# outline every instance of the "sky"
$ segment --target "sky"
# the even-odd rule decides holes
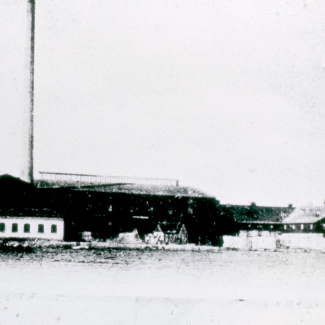
[[[325,197],[325,43],[325,5],[324,1],[264,0],[186,0],[122,0],[43,0],[36,3],[35,93],[34,116],[35,120],[34,169],[36,179],[39,171],[78,173],[119,176],[156,177],[178,179],[181,185],[192,186],[216,197],[222,203],[282,206],[311,203],[323,206]],[[0,174],[8,173],[20,177],[26,150],[26,135],[23,121],[28,98],[26,90],[28,43],[27,0],[0,0],[0,153]]]

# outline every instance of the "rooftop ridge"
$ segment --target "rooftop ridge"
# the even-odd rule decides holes
[[[41,179],[36,181],[44,181],[57,182],[59,181],[68,182],[98,184],[114,184],[118,183],[125,184],[123,183],[130,184],[159,185],[166,185],[179,186],[179,181],[175,179],[163,178],[136,177],[124,176],[111,176],[99,175],[72,173],[46,172],[41,171],[43,172],[39,172],[41,176]]]

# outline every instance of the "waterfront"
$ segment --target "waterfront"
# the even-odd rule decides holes
[[[323,272],[325,265],[325,256],[322,252],[299,253],[291,251],[277,252],[237,251],[204,252],[178,251],[96,250],[36,249],[33,253],[19,253],[1,254],[0,324],[174,324],[320,324],[325,315],[325,306]]]
[[[319,324],[325,314],[325,287],[323,272],[325,265],[324,254],[319,252],[304,253],[282,252],[222,251],[218,253],[204,252],[145,251],[127,250],[91,250],[79,251],[59,249],[45,251],[41,249],[29,254],[1,254],[0,324],[205,324]]]

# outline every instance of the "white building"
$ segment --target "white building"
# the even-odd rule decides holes
[[[59,218],[34,217],[24,216],[24,217],[18,216],[0,216],[0,238],[39,239],[64,240],[64,223],[63,219]]]

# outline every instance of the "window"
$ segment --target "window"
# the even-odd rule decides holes
[[[15,232],[13,233],[18,232],[18,224],[17,223],[13,223],[12,226],[12,232]]]
[[[30,231],[30,224],[24,224],[24,233],[29,233]]]
[[[4,232],[5,230],[5,223],[0,223],[0,232]]]
[[[44,233],[44,225],[43,224],[39,224],[38,227],[38,233]]]
[[[57,225],[51,225],[51,233],[57,233]]]

